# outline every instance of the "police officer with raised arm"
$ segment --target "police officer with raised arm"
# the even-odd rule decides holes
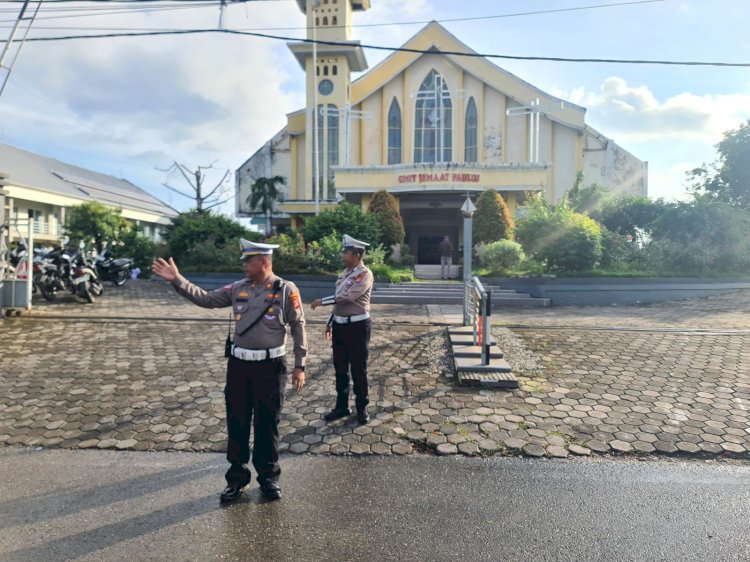
[[[278,245],[256,243],[241,239],[242,263],[246,278],[216,290],[208,292],[191,283],[181,275],[172,257],[168,262],[160,258],[153,263],[152,272],[172,284],[178,293],[197,305],[206,308],[231,307],[235,326],[234,340],[227,339],[225,354],[228,358],[225,392],[228,434],[227,460],[231,464],[226,474],[227,486],[221,494],[221,501],[232,501],[239,498],[252,479],[248,468],[250,425],[253,420],[255,433],[252,460],[263,495],[268,500],[280,499],[278,449],[279,439],[278,425],[288,376],[285,354],[286,325],[290,325],[294,346],[294,368],[292,383],[296,391],[301,391],[305,381],[306,336],[304,316],[299,292],[296,285],[272,274],[272,252]]]
[[[350,415],[349,402],[350,371],[353,382],[358,423],[363,424],[369,423],[367,366],[371,331],[370,308],[370,297],[373,285],[373,274],[362,262],[366,248],[370,245],[344,234],[343,241],[342,260],[346,269],[337,277],[335,294],[325,298],[316,300],[311,304],[314,311],[318,306],[333,305],[333,310],[326,329],[326,338],[332,341],[337,397],[334,409],[324,416],[326,421],[332,421]]]

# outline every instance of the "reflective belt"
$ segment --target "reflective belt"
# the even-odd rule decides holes
[[[334,321],[338,324],[347,324],[362,321],[368,319],[371,315],[368,313],[352,316],[340,316],[334,315]]]
[[[270,349],[256,350],[247,349],[235,346],[232,346],[231,354],[236,358],[246,361],[259,361],[276,358],[285,355],[286,351],[285,346]]]

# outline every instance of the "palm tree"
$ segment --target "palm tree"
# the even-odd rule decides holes
[[[285,179],[280,176],[275,176],[270,178],[263,177],[256,180],[251,187],[251,192],[246,201],[251,210],[266,217],[266,235],[269,236],[272,230],[271,223],[271,218],[274,203],[283,201],[283,193],[277,186],[277,184],[285,185]]]

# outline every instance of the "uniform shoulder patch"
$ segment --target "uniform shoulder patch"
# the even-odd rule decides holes
[[[300,293],[296,290],[292,290],[289,295],[289,299],[290,299],[295,309],[300,309],[301,307],[301,300]]]
[[[355,277],[354,281],[358,283],[363,281],[367,276],[367,271],[364,271]]]

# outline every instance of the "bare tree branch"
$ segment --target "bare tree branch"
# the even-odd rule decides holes
[[[179,190],[171,186],[166,183],[161,184],[167,188],[185,197],[190,199],[194,199],[194,196],[187,194],[186,194]]]

